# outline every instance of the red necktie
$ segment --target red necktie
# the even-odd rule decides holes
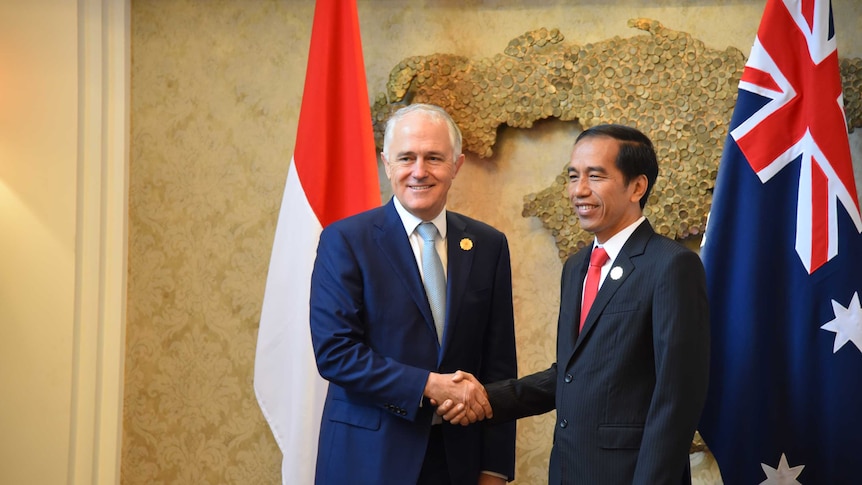
[[[591,252],[590,262],[585,284],[583,300],[580,318],[580,323],[579,330],[583,328],[584,322],[592,304],[595,299],[598,289],[599,282],[601,278],[601,268],[607,261],[609,257],[606,251],[601,247],[597,247]]]

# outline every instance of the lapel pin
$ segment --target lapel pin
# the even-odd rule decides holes
[[[460,248],[465,251],[470,251],[473,247],[473,243],[471,239],[467,238],[463,238],[460,242]]]
[[[623,270],[620,266],[616,266],[612,268],[610,272],[610,276],[613,280],[617,280],[621,278],[623,274]]]

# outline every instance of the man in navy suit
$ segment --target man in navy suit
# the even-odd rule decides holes
[[[476,379],[488,382],[517,377],[509,251],[505,235],[488,225],[445,209],[447,193],[465,158],[461,151],[461,134],[451,117],[437,106],[416,104],[398,110],[387,123],[381,156],[394,196],[386,205],[331,224],[321,234],[311,282],[311,334],[319,372],[329,383],[320,429],[316,484],[385,484],[471,485],[502,484],[514,477],[515,422],[453,426],[436,416],[432,402],[458,402],[473,422],[491,414],[484,390]],[[445,311],[438,313],[437,323],[423,284],[428,282],[423,256],[437,250],[441,277],[445,279]],[[434,224],[427,247],[416,231],[422,222]]]
[[[678,243],[655,233],[642,211],[658,174],[657,156],[649,139],[636,129],[618,125],[600,125],[582,132],[576,141],[568,169],[567,192],[583,229],[595,234],[594,243],[566,260],[562,274],[560,310],[557,331],[557,362],[548,369],[526,377],[486,385],[494,421],[511,419],[558,410],[549,468],[549,484],[652,485],[690,483],[688,451],[705,400],[708,376],[709,323],[704,269],[698,256]],[[600,286],[590,309],[582,316],[582,300],[591,254],[602,248],[609,258],[601,267]],[[459,407],[444,402],[439,412],[456,423],[468,418],[460,416]]]

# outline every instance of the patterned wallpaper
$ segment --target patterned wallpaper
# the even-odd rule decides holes
[[[309,7],[299,10],[274,2],[211,2],[135,1],[132,10],[132,127],[130,182],[129,288],[122,472],[123,484],[253,484],[278,483],[280,454],[255,401],[252,380],[257,327],[276,217],[290,156],[288,119],[296,119],[305,58],[294,53],[307,44]]]
[[[313,6],[313,0],[132,0],[132,52],[129,283],[121,478],[123,484],[278,484],[281,456],[255,401],[252,380],[258,321],[272,240],[284,182],[291,157],[303,85]],[[370,98],[384,91],[389,71],[407,56],[445,52],[485,57],[502,51],[509,39],[540,26],[557,27],[570,40],[581,43],[634,34],[625,24],[630,17],[652,17],[675,29],[690,32],[716,49],[731,45],[748,52],[764,1],[703,2],[655,1],[640,9],[623,0],[572,7],[570,0],[467,2],[358,0]],[[493,158],[470,157],[453,185],[448,207],[489,222],[507,233],[511,244],[520,373],[545,369],[553,360],[561,265],[553,238],[536,218],[521,217],[524,194],[543,190],[566,163],[577,126],[549,119],[528,130],[501,127]],[[554,419],[553,413],[519,421],[517,484],[544,484]],[[835,0],[834,8],[857,9],[838,26],[844,45],[862,45],[862,35],[850,27],[859,21],[861,7],[850,0]],[[713,484],[719,479],[710,455],[692,455],[696,483]],[[844,49],[842,55],[859,57],[862,53]]]

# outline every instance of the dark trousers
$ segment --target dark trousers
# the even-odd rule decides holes
[[[428,445],[417,485],[447,485],[451,483],[447,463],[442,433],[442,425],[435,425],[431,427]]]

